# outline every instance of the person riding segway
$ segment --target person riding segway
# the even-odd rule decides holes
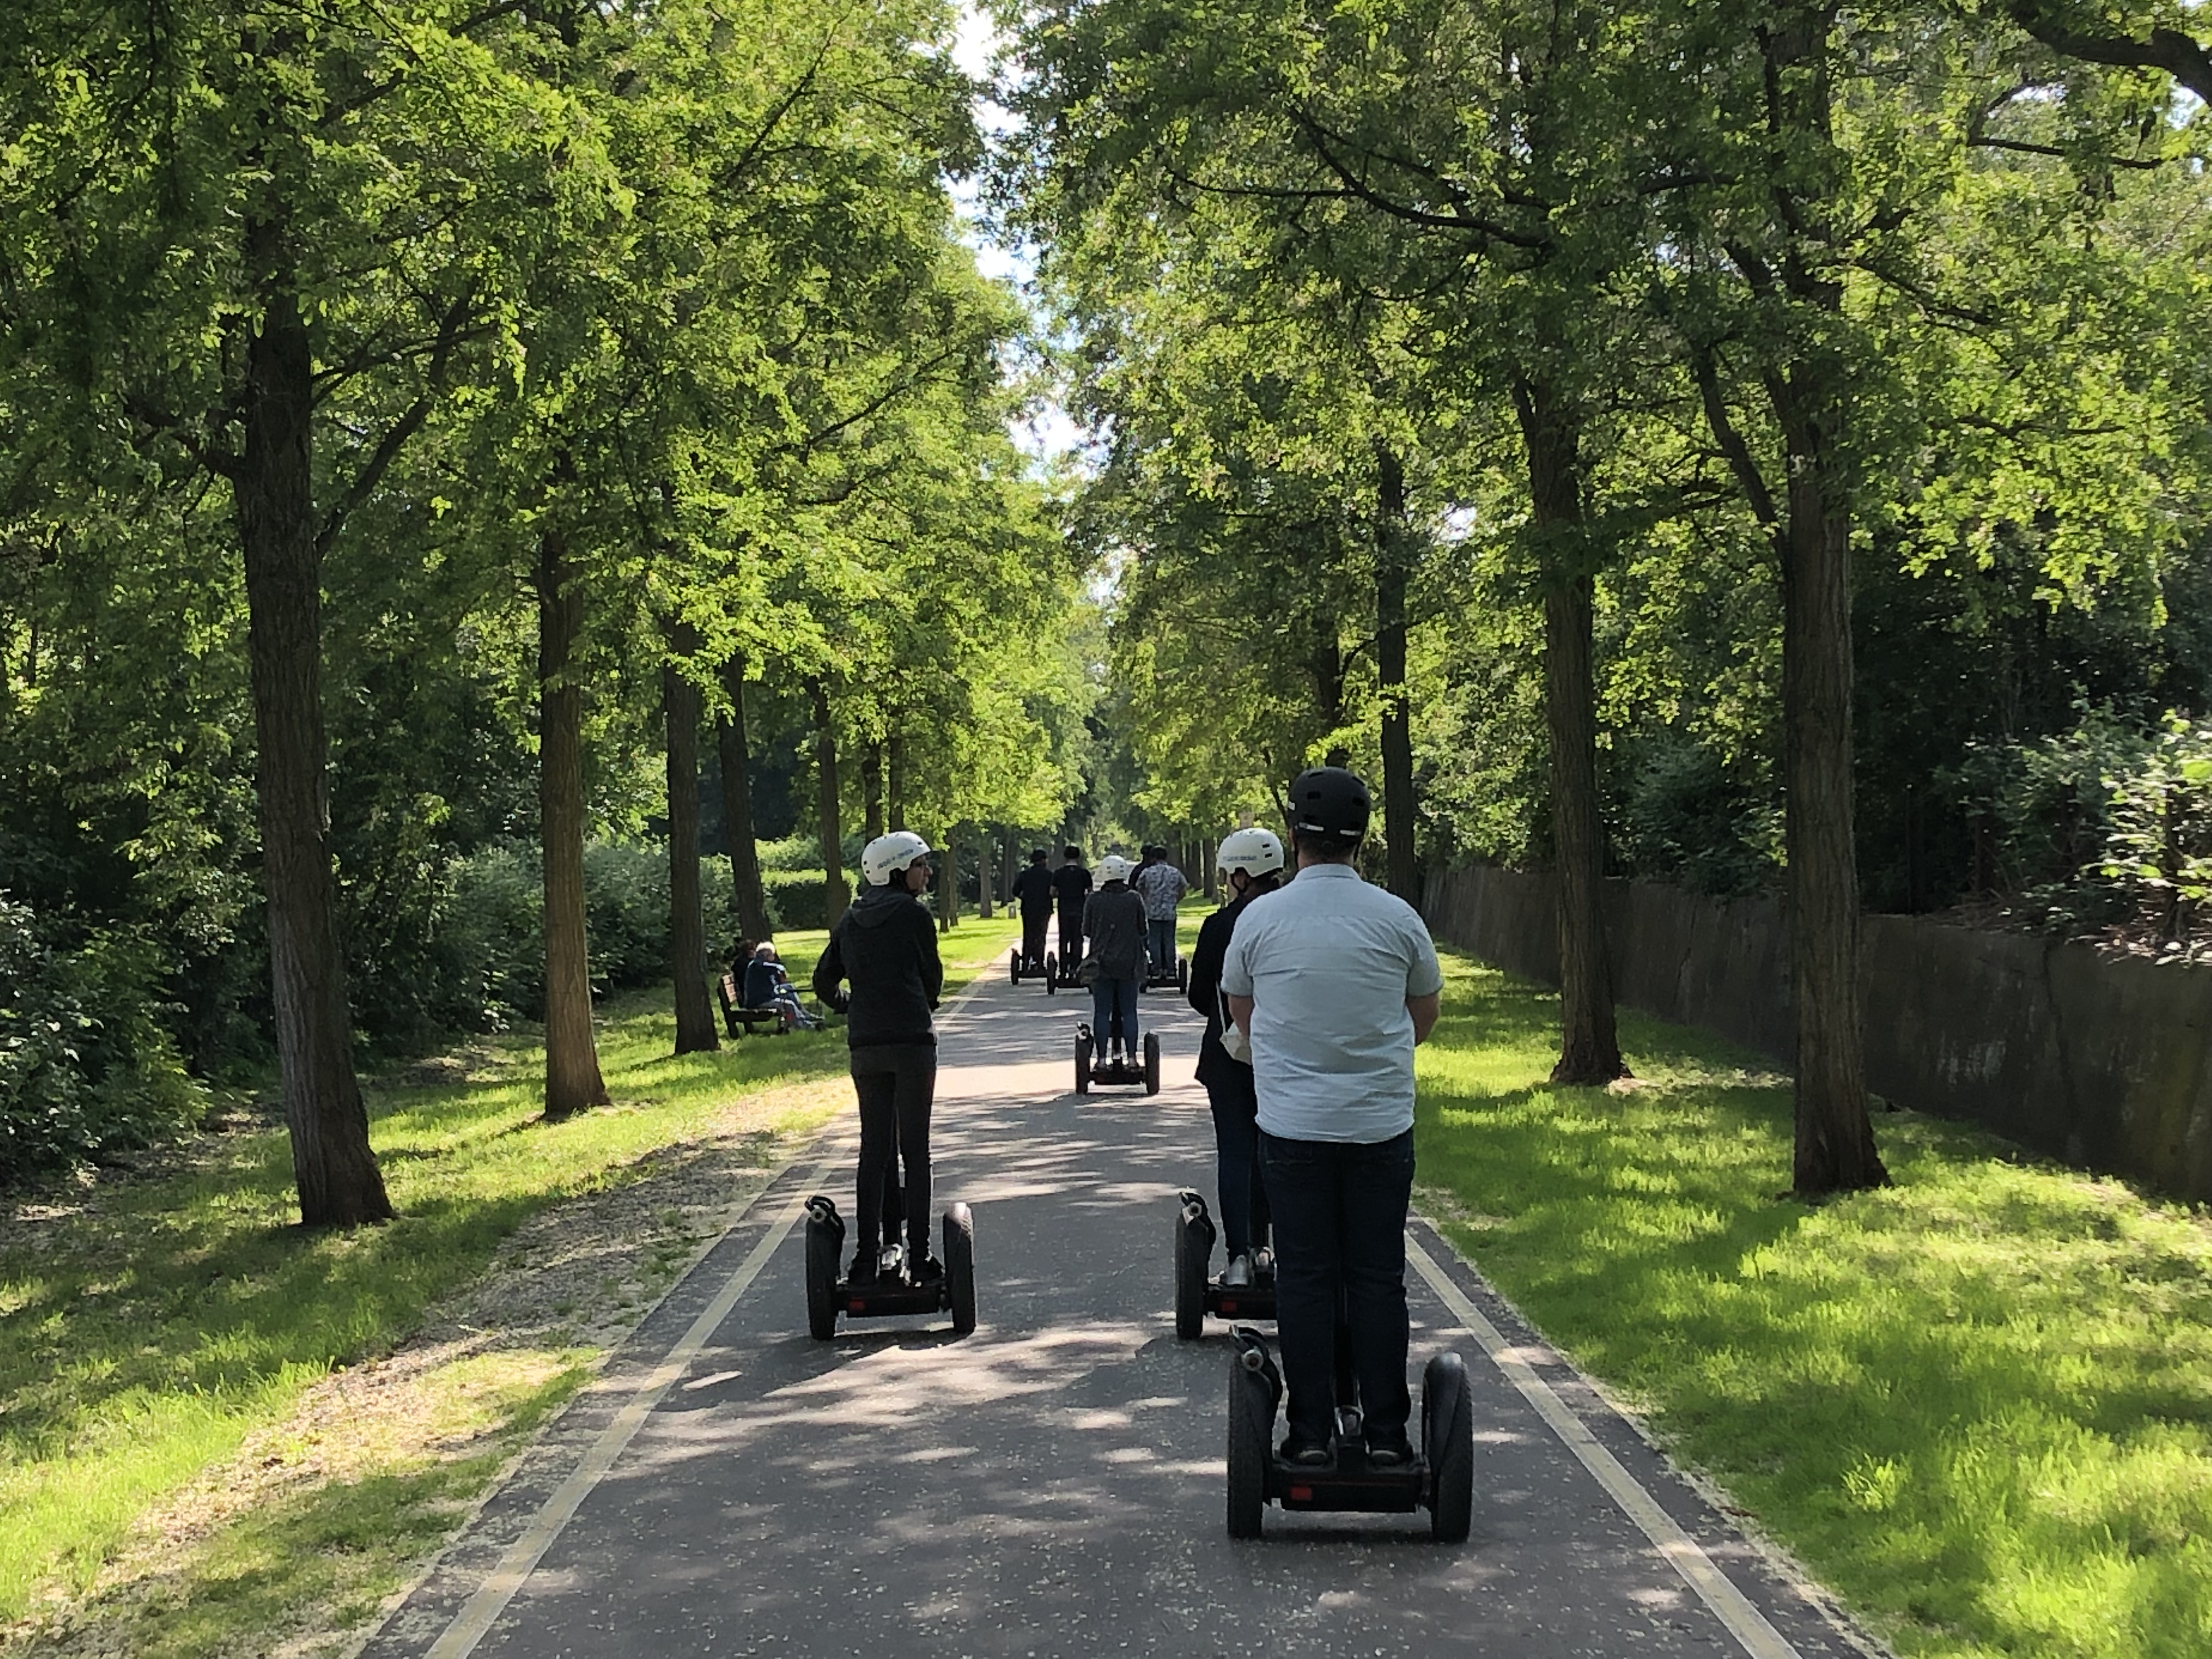
[[[1156,844],[1146,848],[1146,860],[1133,878],[1131,884],[1144,899],[1146,913],[1149,961],[1144,988],[1173,984],[1180,990],[1188,990],[1188,967],[1180,957],[1176,939],[1176,909],[1189,884],[1180,869],[1169,859],[1166,846]]]
[[[1083,916],[1088,896],[1094,887],[1091,872],[1084,866],[1081,848],[1072,845],[1064,848],[1061,867],[1051,873],[1057,907],[1058,947],[1053,971],[1045,975],[1048,992],[1079,984],[1078,972],[1084,953]]]
[[[1206,1090],[1217,1139],[1217,1200],[1228,1262],[1218,1281],[1206,1277],[1216,1231],[1201,1196],[1188,1188],[1180,1192],[1176,1239],[1176,1332],[1187,1340],[1201,1334],[1206,1312],[1226,1317],[1274,1317],[1273,1261],[1266,1246],[1269,1224],[1265,1187],[1259,1164],[1254,1073],[1242,1034],[1223,1017],[1219,984],[1221,968],[1239,919],[1255,900],[1279,888],[1286,861],[1281,838],[1266,829],[1247,828],[1233,831],[1219,843],[1216,860],[1229,901],[1201,925],[1189,966],[1188,1000],[1206,1020],[1196,1069],[1197,1079]]]
[[[1048,868],[1048,851],[1041,848],[1031,850],[1029,865],[1012,884],[1012,896],[1018,902],[1023,939],[1012,964],[1012,982],[1047,972],[1046,933],[1054,908],[1054,873]]]
[[[1092,1083],[1117,1084],[1140,1083],[1147,1094],[1157,1094],[1160,1083],[1158,1035],[1146,1036],[1139,1064],[1138,990],[1145,969],[1145,915],[1143,900],[1127,885],[1130,866],[1124,858],[1109,855],[1097,867],[1101,885],[1086,902],[1083,927],[1088,950],[1080,971],[1092,986],[1094,1023],[1079,1026],[1076,1060],[1078,1093],[1087,1093]]]
[[[1437,1355],[1425,1374],[1421,1449],[1410,1442],[1404,1234],[1413,1171],[1413,1051],[1437,1019],[1443,977],[1431,939],[1411,905],[1362,881],[1352,864],[1372,811],[1366,786],[1346,769],[1323,766],[1299,775],[1288,802],[1298,874],[1279,890],[1255,901],[1237,921],[1220,972],[1226,1012],[1250,1044],[1263,1179],[1275,1230],[1280,1373],[1258,1333],[1240,1326],[1231,1379],[1229,1526],[1233,1535],[1257,1536],[1267,1501],[1298,1508],[1430,1509],[1432,1533],[1442,1540],[1463,1540],[1471,1524],[1472,1410],[1459,1357]],[[1273,1457],[1267,1452],[1276,1406],[1287,1392],[1287,1435]]]
[[[818,1339],[833,1335],[837,1312],[861,1315],[952,1310],[957,1329],[974,1328],[973,1220],[965,1204],[952,1204],[944,1216],[945,1262],[929,1253],[930,1131],[938,1056],[933,1018],[944,983],[934,921],[918,896],[928,887],[930,848],[921,836],[902,830],[871,840],[862,853],[863,891],[835,926],[813,974],[813,989],[825,1005],[843,1009],[861,1130],[854,1214],[858,1237],[849,1270],[839,1279],[836,1262],[846,1227],[831,1199],[817,1194],[807,1201],[809,1327]],[[904,1247],[878,1232],[887,1209],[886,1188],[901,1163],[905,1175],[902,1206],[907,1235]]]

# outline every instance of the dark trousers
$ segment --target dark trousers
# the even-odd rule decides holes
[[[902,1161],[905,1176],[902,1201],[909,1255],[918,1257],[927,1254],[931,1193],[929,1135],[937,1060],[934,1046],[926,1044],[887,1044],[852,1048],[849,1062],[858,1098],[861,1139],[856,1190],[857,1255],[870,1258],[879,1248],[878,1225],[895,1165]]]
[[[1414,1163],[1412,1131],[1380,1143],[1334,1143],[1284,1139],[1260,1131],[1261,1163],[1276,1234],[1278,1328],[1290,1428],[1302,1438],[1332,1440],[1334,1428],[1337,1316],[1341,1295],[1360,1407],[1370,1435],[1403,1431],[1411,1413],[1406,1368],[1410,1329],[1404,1285],[1404,1237]]]
[[[1048,925],[1053,918],[1049,908],[1033,911],[1024,907],[1021,914],[1023,942],[1022,949],[1025,969],[1041,965],[1046,951],[1046,935]]]
[[[1102,1054],[1113,1037],[1127,1054],[1135,1054],[1139,1042],[1138,1004],[1140,979],[1110,979],[1102,974],[1091,986],[1094,1000],[1093,1035]],[[1118,1030],[1115,1020],[1119,1014]]]
[[[1084,942],[1081,907],[1062,908],[1058,914],[1059,962],[1063,971],[1081,962],[1084,953]]]
[[[1161,920],[1148,920],[1151,963],[1153,977],[1164,976],[1173,971],[1176,957],[1176,920],[1170,918]]]
[[[1208,1080],[1206,1085],[1217,1137],[1217,1188],[1219,1214],[1227,1255],[1233,1257],[1248,1253],[1267,1238],[1270,1223],[1267,1197],[1260,1163],[1255,1086],[1250,1067],[1224,1062],[1225,1075]]]

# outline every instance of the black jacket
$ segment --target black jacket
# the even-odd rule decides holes
[[[1021,912],[1027,916],[1049,913],[1054,905],[1055,889],[1054,873],[1041,864],[1031,864],[1024,869],[1012,883],[1012,894],[1018,900]]]
[[[1063,916],[1073,915],[1079,918],[1084,908],[1085,896],[1093,887],[1093,878],[1088,868],[1078,864],[1065,864],[1052,874],[1053,887],[1058,899],[1058,908]]]
[[[1218,984],[1236,924],[1242,913],[1263,890],[1255,887],[1206,918],[1200,926],[1190,962],[1187,994],[1190,1006],[1206,1018],[1195,1076],[1201,1085],[1223,1079],[1228,1067],[1237,1067],[1249,1079],[1250,1066],[1231,1057],[1220,1041],[1224,1019]]]
[[[824,1004],[837,1006],[839,981],[849,981],[852,989],[846,1003],[848,1045],[855,1048],[882,1044],[934,1044],[932,1011],[937,1006],[944,981],[934,921],[927,908],[901,884],[867,888],[839,921],[815,967],[811,985]]]

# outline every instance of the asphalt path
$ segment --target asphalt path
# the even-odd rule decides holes
[[[1232,1541],[1224,1528],[1228,1328],[1185,1343],[1172,1334],[1171,1250],[1178,1186],[1212,1192],[1210,1119],[1192,1077],[1199,1024],[1170,989],[1143,997],[1140,1017],[1166,1049],[1164,1091],[1073,1091],[1073,1040],[1090,998],[995,974],[942,1017],[934,1164],[937,1206],[963,1199],[975,1211],[980,1328],[963,1340],[945,1319],[860,1322],[820,1343],[806,1334],[799,1203],[819,1188],[850,1213],[854,1126],[848,1115],[764,1192],[648,1317],[599,1384],[562,1415],[364,1650],[365,1659],[665,1659],[705,1655],[1232,1655],[1736,1656],[1824,1659],[1863,1650],[1681,1478],[1422,1222],[1412,1230],[1413,1373],[1440,1347],[1465,1355],[1474,1390],[1478,1476],[1472,1537],[1463,1547],[1431,1543],[1425,1517],[1267,1513],[1263,1540]]]

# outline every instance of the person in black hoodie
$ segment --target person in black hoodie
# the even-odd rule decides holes
[[[1221,842],[1216,860],[1233,898],[1201,924],[1191,959],[1187,994],[1190,1006],[1207,1020],[1195,1074],[1206,1091],[1216,1131],[1218,1209],[1228,1260],[1222,1283],[1238,1289],[1254,1283],[1256,1251],[1266,1243],[1270,1218],[1260,1167],[1255,1081],[1248,1049],[1241,1057],[1224,1046],[1224,1032],[1234,1032],[1224,1018],[1218,989],[1222,967],[1238,919],[1255,899],[1279,888],[1286,860],[1280,838],[1265,829],[1248,828],[1234,831]]]
[[[903,1162],[908,1273],[916,1282],[942,1276],[943,1267],[929,1253],[930,1174],[929,1133],[937,1066],[933,1015],[943,988],[935,922],[919,898],[930,881],[928,843],[914,833],[900,830],[870,842],[862,852],[863,891],[835,927],[814,970],[812,988],[825,1005],[843,1009],[862,1132],[854,1215],[859,1237],[848,1281],[865,1285],[880,1275],[880,1245],[879,1210],[894,1163]],[[850,982],[849,996],[839,993],[840,981]]]

